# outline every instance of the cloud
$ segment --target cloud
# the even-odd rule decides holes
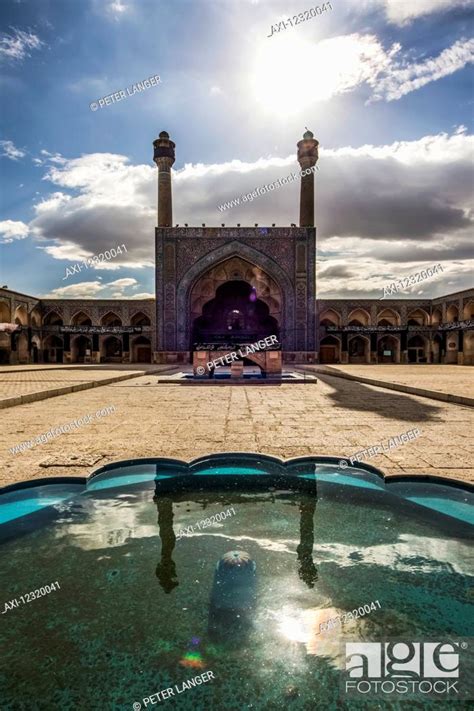
[[[109,19],[118,21],[127,16],[133,8],[131,2],[126,3],[122,0],[94,0],[94,8],[97,13],[103,15]]]
[[[54,289],[48,294],[42,296],[41,298],[70,298],[74,299],[87,298],[93,298],[97,296],[99,292],[104,290],[106,287],[98,281],[90,281],[88,282],[82,282]]]
[[[318,239],[339,236],[395,240],[400,239],[418,240],[469,228],[472,224],[470,209],[471,163],[474,145],[473,136],[457,133],[453,135],[442,134],[381,146],[344,147],[320,152],[320,171],[316,174]],[[285,158],[258,159],[254,164],[237,161],[216,165],[187,165],[174,176],[176,222],[194,224],[217,224],[224,221],[227,225],[244,224],[289,224],[297,221],[298,197],[299,188],[298,181],[222,213],[214,212],[218,205],[231,200],[298,169],[293,155]]]
[[[474,61],[474,39],[466,40],[460,40],[441,52],[438,57],[418,63],[402,65],[393,64],[389,72],[382,78],[378,77],[371,82],[374,87],[375,93],[369,101],[376,101],[384,99],[388,101],[398,100],[403,96],[422,87],[427,84],[449,75],[463,68]]]
[[[111,299],[129,299],[154,298],[154,294],[142,293],[130,295],[125,295],[122,290],[133,285],[135,289],[139,284],[136,279],[130,278],[123,278],[104,284],[100,280],[82,282],[62,287],[55,288],[49,293],[42,296],[42,298],[92,299],[90,298]]]
[[[129,7],[120,0],[112,0],[107,6],[107,10],[114,15],[121,15],[129,10]]]
[[[14,61],[20,61],[31,55],[31,50],[38,49],[45,44],[39,39],[37,35],[31,32],[27,32],[12,27],[12,34],[6,33],[0,37],[0,59],[1,57]]]
[[[40,154],[46,158],[47,158],[50,163],[55,163],[60,165],[64,165],[67,162],[66,159],[61,156],[61,154],[57,153],[52,153],[44,149],[40,151]]]
[[[108,283],[107,286],[110,287],[114,287],[122,289],[131,286],[137,285],[138,283],[136,279],[132,278],[122,278]]]
[[[474,249],[471,237],[465,238],[455,236],[451,238],[434,240],[426,244],[422,242],[413,244],[403,239],[395,243],[381,242],[367,246],[363,254],[367,256],[389,262],[395,262],[400,265],[417,263],[425,264],[455,260],[469,260],[474,258]]]
[[[342,278],[344,279],[349,277],[354,276],[355,272],[351,272],[346,265],[340,264],[332,265],[318,272],[318,279],[329,279]]]
[[[132,166],[124,155],[94,153],[67,161],[55,153],[52,160],[46,156],[47,166],[43,179],[61,189],[52,193],[35,206],[35,217],[30,224],[38,239],[55,242],[43,248],[55,258],[77,261],[123,245],[122,254],[112,261],[101,263],[100,268],[116,269],[125,264],[135,268],[154,266],[153,233],[156,222],[156,189],[157,169],[144,165]],[[76,253],[71,249],[71,245],[77,245]],[[62,249],[65,243],[68,250]]]
[[[323,153],[317,179],[319,187],[319,205],[324,206],[319,223],[321,232],[325,235],[411,241],[438,239],[443,235],[453,237],[456,232],[469,231],[472,227],[473,217],[470,205],[472,162],[474,143],[473,136],[440,134],[424,137],[418,141],[399,142],[383,147],[364,146],[355,150],[350,148]],[[346,199],[341,203],[341,191]]]
[[[471,0],[418,0],[411,2],[404,0],[378,0],[385,8],[387,19],[391,22],[400,26],[406,25],[418,18],[433,13],[446,11],[458,7],[468,7],[472,5]]]
[[[44,246],[40,245],[37,247],[55,259],[61,260],[65,260],[73,264],[78,262],[87,262],[88,269],[99,271],[116,271],[120,269],[121,265],[116,263],[115,260],[109,261],[96,261],[88,262],[86,261],[96,256],[98,256],[87,250],[83,249],[74,243],[67,241],[61,244],[56,244]]]
[[[288,113],[295,112],[313,104],[353,90],[365,83],[371,83],[383,72],[389,72],[393,56],[400,51],[400,44],[395,44],[387,51],[375,35],[355,33],[348,35],[341,35],[320,41],[316,43],[307,41],[296,35],[287,33],[280,36],[275,36],[271,41],[260,46],[249,70],[249,83],[259,104],[271,111]],[[308,72],[317,73],[317,82],[314,91],[308,91]]]
[[[55,259],[75,261],[74,260],[80,261],[85,260],[92,255],[87,251],[81,251],[75,243],[65,241],[64,243],[60,244],[52,245],[45,247],[39,247]]]
[[[20,240],[26,238],[29,233],[29,227],[21,221],[6,220],[4,221],[0,221],[0,234],[4,243],[10,243],[16,240]]]
[[[12,160],[16,161],[25,156],[26,154],[24,151],[17,148],[12,141],[8,140],[0,140],[0,147],[2,151],[1,156],[6,157]]]
[[[454,127],[452,135],[444,133],[383,145],[348,146],[320,151],[319,171],[316,175],[316,217],[319,258],[318,295],[329,289],[336,295],[348,289],[367,295],[373,283],[374,293],[395,276],[408,275],[419,267],[441,262],[459,287],[469,286],[469,276],[463,265],[469,257],[473,219],[471,186],[474,139],[461,127]],[[127,252],[100,266],[139,268],[154,266],[154,230],[156,223],[156,169],[145,165],[131,165],[125,156],[110,154],[92,154],[47,166],[44,180],[57,188],[34,208],[36,214],[29,227],[40,248],[52,257],[73,263],[125,243]],[[259,159],[252,163],[235,160],[218,164],[187,164],[173,174],[174,223],[197,225],[254,225],[289,225],[298,221],[299,180],[221,214],[217,206],[299,169],[294,155]],[[116,294],[126,286],[121,279],[108,285]],[[426,283],[426,289],[438,289],[441,278]]]
[[[316,103],[360,89],[372,90],[367,102],[398,100],[409,93],[462,69],[474,60],[474,40],[459,39],[450,46],[443,49],[437,57],[419,60],[413,58],[413,51],[408,52],[397,42],[386,48],[375,34],[354,33],[349,35],[340,35],[313,43],[299,38],[292,34],[285,34],[260,47],[249,71],[249,85],[253,90],[257,102],[269,111],[276,112],[280,115],[295,113]],[[312,69],[317,75],[316,91],[308,91],[307,71]],[[319,71],[324,66],[324,72]]]

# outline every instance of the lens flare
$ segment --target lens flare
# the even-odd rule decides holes
[[[196,651],[191,652],[187,652],[180,661],[179,664],[186,667],[197,668],[204,668],[205,664],[200,653]]]

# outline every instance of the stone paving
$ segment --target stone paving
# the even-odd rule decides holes
[[[127,373],[134,373],[145,372],[152,367],[148,365],[135,364],[127,366],[119,365],[115,366],[92,366],[49,366],[45,365],[27,366],[22,371],[21,366],[13,366],[10,371],[8,366],[0,366],[0,399],[19,396],[37,392],[56,389],[61,387],[102,380],[116,376],[121,376]],[[158,366],[153,366],[156,371]]]
[[[330,368],[339,370],[355,377],[372,378],[381,381],[394,383],[431,390],[474,398],[474,367],[470,366],[446,365],[402,365],[382,364],[374,366],[368,365],[331,365]]]
[[[284,458],[307,455],[330,455],[344,457],[417,427],[423,433],[417,440],[368,460],[386,475],[427,474],[473,482],[472,443],[474,409],[461,405],[445,403],[326,375],[318,375],[318,384],[300,384],[206,387],[159,384],[159,376],[148,374],[132,380],[56,397],[50,400],[25,404],[0,411],[0,458],[2,462],[0,485],[36,478],[67,475],[86,476],[95,468],[105,463],[130,458],[157,456],[174,457],[187,460],[213,452],[234,451],[251,451],[271,454]],[[58,426],[107,406],[115,406],[114,413],[20,453],[10,453],[9,448]]]
[[[80,369],[85,372],[96,369],[105,370],[123,370],[128,371],[132,369],[145,371],[149,370],[153,370],[158,366],[146,363],[135,363],[131,364],[119,363],[103,363],[99,365],[95,364],[89,364],[85,365],[76,363],[72,364],[47,364],[6,365],[4,364],[0,365],[0,375],[6,374],[10,374],[14,372],[20,372],[25,373],[29,371],[72,370]]]

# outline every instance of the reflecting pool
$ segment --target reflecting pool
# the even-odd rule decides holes
[[[117,710],[145,708],[208,709],[329,709],[468,708],[467,701],[436,701],[426,697],[396,702],[389,699],[346,699],[341,684],[346,642],[384,642],[392,639],[450,641],[473,636],[472,495],[472,489],[427,480],[385,480],[371,467],[339,469],[335,460],[308,458],[283,463],[270,457],[230,454],[203,458],[189,465],[173,460],[144,460],[105,467],[86,481],[55,480],[32,487],[10,487],[0,493],[0,532],[2,543],[2,636],[4,640],[0,681],[3,709]],[[4,604],[56,581],[61,587],[5,610]],[[142,701],[166,688],[174,690],[153,703]],[[213,671],[206,683],[186,684],[192,678]]]

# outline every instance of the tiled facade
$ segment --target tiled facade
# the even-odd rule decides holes
[[[247,228],[185,228],[156,228],[156,245],[157,321],[158,325],[157,348],[161,362],[169,362],[173,359],[188,361],[192,342],[193,321],[201,315],[205,303],[213,297],[221,284],[234,282],[245,282],[252,286],[277,322],[284,352],[306,352],[314,355],[316,348],[315,317],[315,228],[282,228],[263,227]]]
[[[434,299],[352,300],[348,299],[316,300],[316,229],[314,225],[314,170],[300,177],[300,226],[274,227],[205,227],[172,226],[172,193],[171,168],[175,159],[175,144],[164,130],[154,142],[154,160],[158,168],[158,213],[155,231],[156,275],[156,299],[134,300],[92,300],[40,299],[0,288],[0,324],[18,324],[18,330],[0,325],[0,363],[73,363],[129,362],[192,363],[193,351],[208,355],[216,344],[224,349],[227,337],[249,343],[271,334],[278,335],[283,363],[425,363],[474,364],[474,289]],[[298,144],[297,160],[306,171],[315,167],[318,157],[318,142],[308,129]]]
[[[318,336],[318,361],[325,363],[420,363],[474,364],[474,288],[434,299],[362,300],[317,300]]]
[[[39,299],[5,289],[0,289],[0,323],[15,323],[21,325],[21,330],[12,333],[0,332],[0,363],[49,363],[152,362],[155,327],[154,299],[138,300],[95,300]]]
[[[361,363],[440,363],[474,365],[474,288],[434,299],[362,300],[333,299],[315,301],[314,330],[314,351],[304,347],[299,353],[293,347],[291,325],[294,311],[284,309],[280,323],[284,362]],[[38,363],[163,362],[160,340],[166,331],[157,328],[155,300],[94,300],[40,299],[5,289],[0,289],[0,323],[18,324],[22,329],[11,333],[0,331],[0,363]],[[183,347],[179,349],[170,348],[175,360],[191,363],[191,351]],[[182,320],[185,324],[185,313],[181,307]]]

